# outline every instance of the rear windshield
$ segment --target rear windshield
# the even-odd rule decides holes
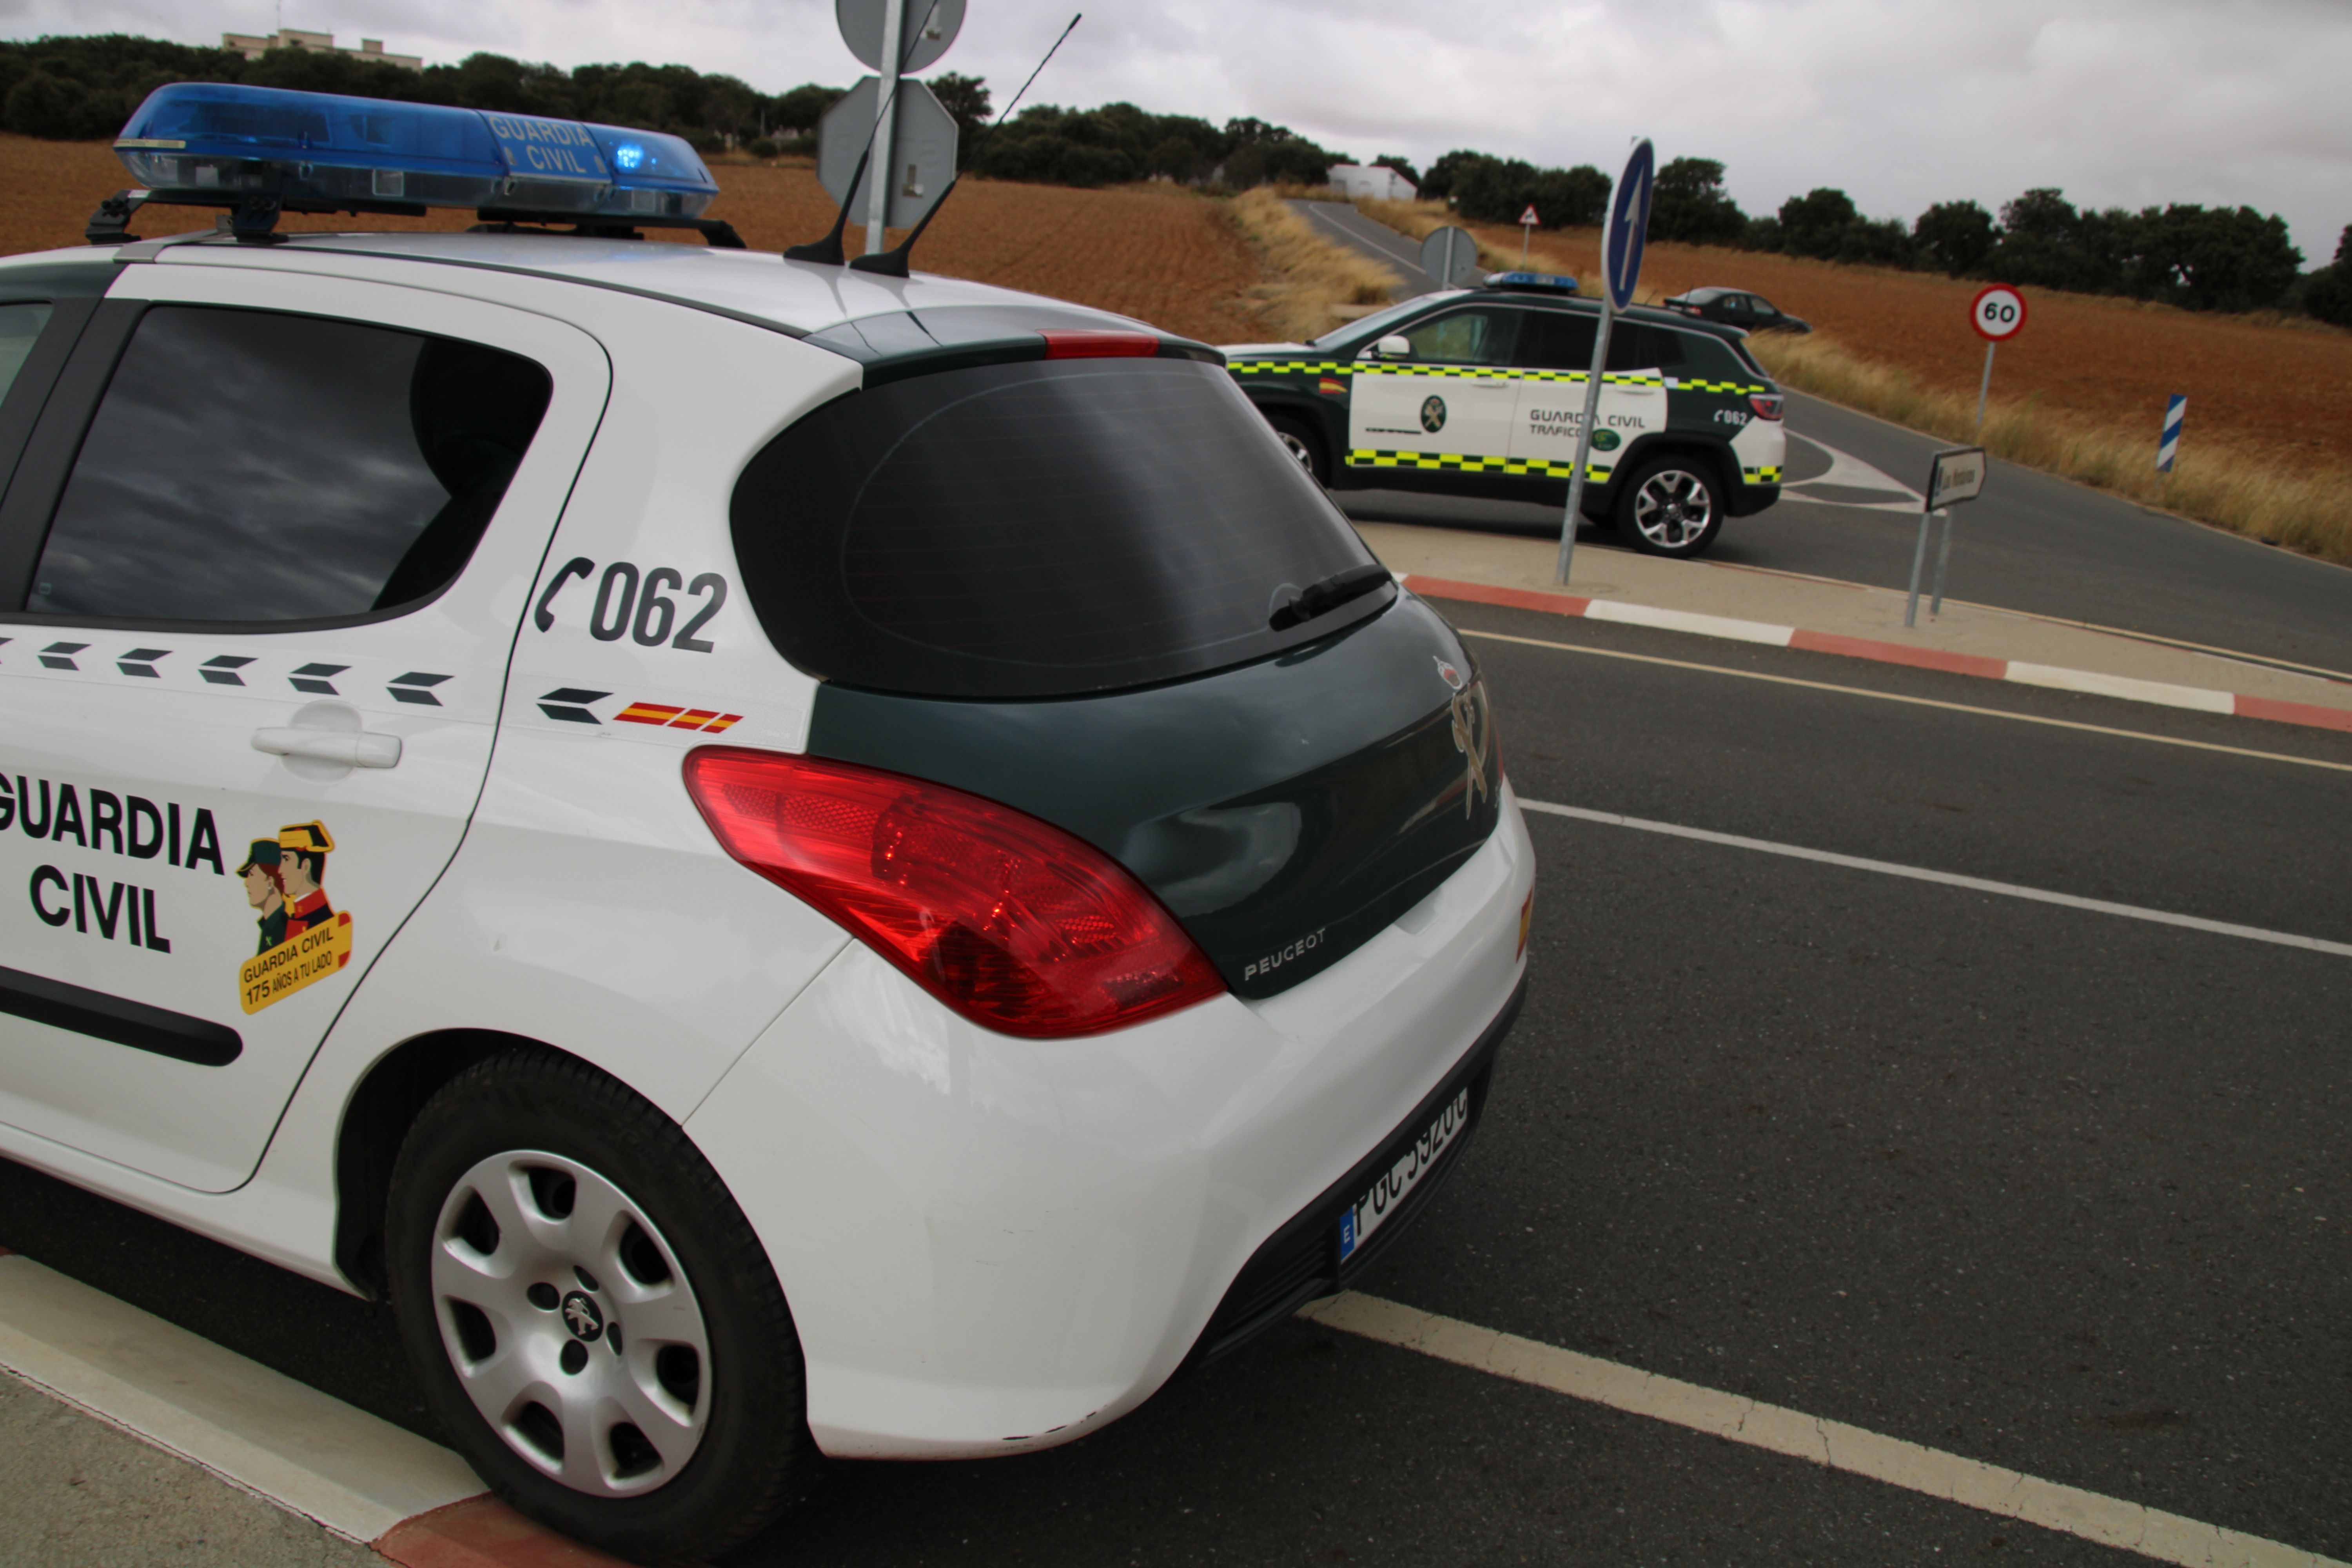
[[[1386,586],[1277,631],[1274,614],[1308,587],[1373,561],[1349,525],[1219,367],[1186,359],[1028,362],[939,373],[850,394],[778,436],[749,466],[732,499],[732,531],[748,595],[772,644],[802,670],[877,691],[992,699],[1074,695],[1185,678],[1297,647],[1379,611],[1395,596]]]

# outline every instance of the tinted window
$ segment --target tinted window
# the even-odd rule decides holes
[[[1022,363],[919,376],[845,395],[782,433],[749,465],[732,500],[733,535],[747,592],[772,643],[799,668],[826,679],[876,689],[948,697],[1051,697],[1162,681],[1246,661],[1312,640],[1379,609],[1393,597],[1385,587],[1283,632],[1270,626],[1271,613],[1305,587],[1373,559],[1346,521],[1279,444],[1221,366],[1174,359]]]
[[[1464,364],[1509,365],[1521,311],[1499,308],[1479,307],[1444,313],[1405,329],[1402,333],[1412,345],[1412,359],[1422,362]]]
[[[45,303],[17,303],[0,305],[0,397],[5,397],[50,316],[50,307]]]
[[[57,512],[26,609],[62,615],[240,624],[363,616],[434,595],[464,566],[537,428],[551,390],[545,371],[529,360],[478,345],[336,320],[171,305],[145,313],[106,392]]]
[[[1780,314],[1775,307],[1759,297],[1750,297],[1750,302],[1755,315],[1761,319],[1776,318]]]
[[[1592,360],[1597,323],[1595,316],[1558,311],[1531,312],[1522,336],[1517,363],[1529,368],[1589,371]]]
[[[1591,364],[1598,317],[1558,311],[1530,312],[1522,333],[1517,363],[1527,368],[1588,371]],[[1685,363],[1680,334],[1636,321],[1619,320],[1612,324],[1606,370],[1673,369]]]

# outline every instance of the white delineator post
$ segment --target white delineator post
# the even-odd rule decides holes
[[[906,0],[885,0],[877,118],[867,171],[868,189],[866,254],[874,255],[883,252],[891,184],[892,135],[896,115],[896,91],[898,84]]]

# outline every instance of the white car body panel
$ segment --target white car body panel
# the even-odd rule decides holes
[[[1454,1068],[1503,1008],[1525,969],[1515,939],[1535,870],[1532,846],[1507,785],[1500,826],[1479,853],[1402,920],[1327,971],[1263,1003],[1223,997],[1109,1037],[1051,1041],[1012,1040],[962,1020],[864,946],[853,942],[763,1035],[686,1126],[743,1205],[780,1272],[808,1360],[810,1423],[822,1448],[842,1458],[974,1458],[1064,1443],[1140,1404],[1176,1369],[1253,1250],[1378,1146]]]

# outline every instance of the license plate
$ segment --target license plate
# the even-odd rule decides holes
[[[1339,1257],[1346,1259],[1398,1211],[1407,1194],[1420,1183],[1467,1126],[1470,1114],[1470,1091],[1466,1084],[1387,1170],[1377,1176],[1370,1186],[1341,1216],[1339,1229]]]

